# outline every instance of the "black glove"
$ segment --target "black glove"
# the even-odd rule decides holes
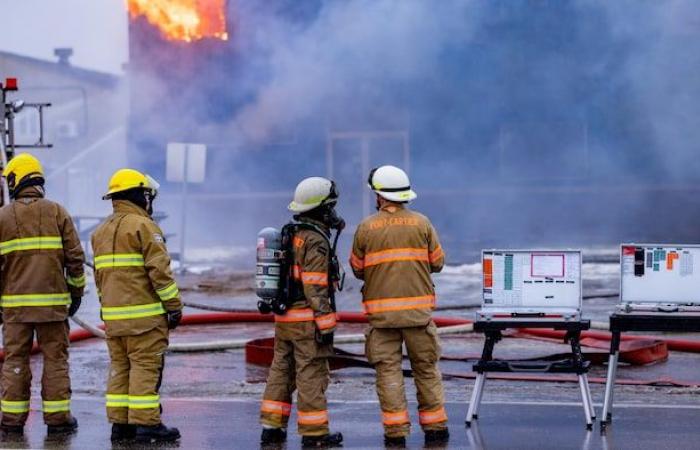
[[[325,333],[321,333],[317,328],[315,331],[315,339],[318,344],[325,345],[333,345],[334,339],[334,331],[327,332]]]
[[[167,319],[168,329],[173,330],[179,325],[182,319],[182,312],[181,310],[178,310],[174,311],[168,311],[167,314]]]
[[[82,299],[81,297],[71,297],[71,303],[69,307],[68,312],[69,317],[72,317],[77,312],[81,305]]]
[[[3,322],[3,313],[1,309],[0,311],[0,324],[4,323]]]

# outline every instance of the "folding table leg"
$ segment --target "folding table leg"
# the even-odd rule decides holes
[[[580,389],[581,390],[582,400],[585,416],[587,429],[591,430],[593,426],[592,415],[592,406],[589,401],[590,401],[587,392],[587,381],[584,374],[579,374],[578,377]]]
[[[486,381],[487,377],[487,373],[485,371],[482,375],[481,385],[479,391],[478,396],[475,407],[473,412],[474,416],[473,417],[474,419],[478,419],[478,414],[482,400]]]
[[[474,385],[469,406],[465,422],[467,426],[470,426],[472,420],[477,418],[478,402],[480,402],[482,389],[484,384],[485,375],[484,371],[477,374],[477,376]]]
[[[614,388],[616,377],[617,368],[619,356],[619,351],[616,351],[610,355],[609,359],[606,384],[601,425],[604,427],[612,421],[612,411],[614,392]]]
[[[596,417],[595,406],[592,397],[590,389],[590,384],[586,373],[583,375],[585,382],[586,390],[587,392],[588,402],[590,406],[591,412],[591,418],[595,423]]]

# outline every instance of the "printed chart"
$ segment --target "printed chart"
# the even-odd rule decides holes
[[[695,265],[700,262],[700,246],[679,246],[648,244],[623,244],[621,248],[621,303],[655,303],[700,304],[700,272],[695,270]]]
[[[523,310],[545,312],[552,309],[581,309],[581,253],[576,251],[483,251],[482,263],[483,271],[483,307],[517,312]]]

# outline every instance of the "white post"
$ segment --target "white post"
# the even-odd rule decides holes
[[[185,242],[186,224],[188,197],[188,180],[189,144],[186,144],[184,148],[184,171],[182,183],[182,194],[181,198],[182,202],[180,236],[180,271],[184,273],[185,267]]]

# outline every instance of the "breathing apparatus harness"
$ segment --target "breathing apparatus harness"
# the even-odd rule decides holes
[[[266,314],[271,312],[283,316],[294,303],[304,298],[303,285],[294,276],[294,255],[293,242],[295,234],[302,230],[310,230],[322,236],[329,245],[330,251],[328,268],[329,294],[330,305],[333,312],[337,311],[335,296],[335,291],[342,291],[344,283],[345,275],[336,253],[339,238],[345,226],[343,219],[336,215],[334,209],[329,209],[329,214],[324,223],[336,231],[332,241],[327,233],[315,224],[300,220],[300,216],[295,216],[293,221],[285,225],[279,233],[280,249],[273,252],[279,267],[279,276],[276,285],[276,289],[267,289],[263,297],[259,281],[257,285],[257,292],[261,299],[257,305],[260,312]],[[263,272],[269,281],[270,272],[277,272],[261,268],[260,262],[258,266],[257,277],[261,278]],[[258,252],[260,254],[260,237]]]

